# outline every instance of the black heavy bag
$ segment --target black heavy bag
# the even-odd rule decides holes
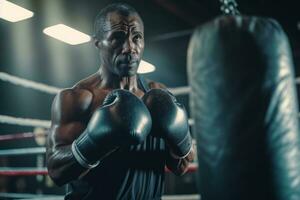
[[[286,35],[275,20],[255,17],[223,16],[197,29],[194,33],[190,42],[188,52],[188,72],[191,89],[190,107],[195,123],[193,128],[197,141],[199,169],[198,177],[199,185],[199,191],[203,200],[300,200],[300,139],[298,127],[298,113],[293,66],[289,44]]]

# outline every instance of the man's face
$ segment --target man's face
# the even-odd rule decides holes
[[[112,73],[121,77],[132,76],[136,74],[143,53],[144,47],[144,36],[143,23],[138,15],[134,14],[127,16],[123,16],[116,12],[112,12],[107,15],[105,26],[103,27],[104,33],[102,38],[100,38],[97,46],[100,50],[100,56],[104,66],[108,68]]]

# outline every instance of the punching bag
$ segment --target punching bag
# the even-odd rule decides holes
[[[279,24],[271,19],[255,17],[231,16],[222,16],[196,29],[190,41],[188,51],[188,77],[191,88],[190,101],[191,114],[195,121],[193,130],[197,143],[198,160],[199,168],[197,177],[199,190],[202,200],[300,200],[300,138],[298,124],[298,109],[292,59],[288,39]]]

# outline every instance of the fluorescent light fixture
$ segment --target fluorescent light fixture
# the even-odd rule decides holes
[[[77,30],[67,26],[63,24],[56,24],[58,25],[51,26],[44,29],[43,31],[45,34],[50,36],[63,42],[67,43],[71,45],[77,45],[83,43],[89,42],[91,39],[92,38],[88,35],[81,32]]]
[[[0,18],[2,18],[8,21],[13,22],[17,22],[31,17],[35,14],[34,13],[26,9],[8,1],[4,0],[0,0]]]
[[[151,64],[150,63],[143,60],[141,60],[138,70],[138,73],[142,74],[145,73],[149,73],[155,71],[155,66]]]

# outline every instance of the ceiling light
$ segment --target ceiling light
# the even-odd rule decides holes
[[[67,26],[63,24],[56,24],[58,25],[51,26],[44,29],[43,31],[45,34],[50,36],[61,41],[72,45],[76,45],[88,42],[91,40],[91,37],[88,35],[81,32],[77,30]]]
[[[8,21],[13,22],[17,22],[22,20],[27,19],[33,16],[34,14],[34,13],[26,9],[8,1],[4,0],[0,0],[0,18],[2,18]]]
[[[151,64],[150,63],[143,60],[141,60],[138,70],[138,73],[142,74],[145,73],[149,73],[155,71],[155,66]]]

